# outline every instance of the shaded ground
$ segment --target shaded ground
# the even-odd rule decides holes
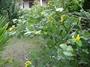
[[[14,38],[10,39],[6,44],[9,44],[4,48],[6,49],[2,52],[2,56],[4,59],[11,58],[14,60],[5,67],[24,67],[24,64],[27,58],[28,60],[29,56],[29,53],[30,49],[38,50],[42,47],[39,47],[44,44],[45,44],[45,42],[40,40],[36,37],[34,38],[20,38],[22,39]]]

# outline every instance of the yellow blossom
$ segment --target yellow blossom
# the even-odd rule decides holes
[[[73,40],[75,37],[73,34],[72,36]]]
[[[73,54],[70,54],[70,56],[73,56]]]
[[[26,64],[31,64],[29,65],[33,64],[28,60],[27,59]]]
[[[41,31],[36,31],[36,33],[34,33],[40,35],[41,33]]]
[[[15,25],[12,25],[12,28],[15,28]]]
[[[27,67],[32,64],[28,59],[25,63],[25,67]]]
[[[3,8],[2,9],[3,11]]]
[[[80,39],[80,35],[79,34],[76,36],[76,40],[79,41]]]
[[[63,22],[64,20],[65,15],[62,15],[61,18],[60,22]]]
[[[46,3],[49,5],[50,3],[51,2]]]
[[[48,22],[52,19],[51,18],[49,15],[48,18],[47,22]]]
[[[28,67],[28,64],[25,64],[25,67]]]
[[[9,31],[12,31],[13,30],[12,26],[10,29],[9,27]]]
[[[72,38],[76,40],[77,41],[81,40],[80,39],[80,35],[78,33],[76,37],[76,39],[74,35],[72,35]]]

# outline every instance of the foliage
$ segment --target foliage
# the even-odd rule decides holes
[[[14,30],[10,32],[10,35],[14,35],[15,33],[15,36],[21,37],[22,36],[29,36],[30,34],[31,37],[37,34],[38,30],[39,32],[42,27],[41,25],[39,28],[39,25],[44,24],[42,23],[46,21],[46,17],[44,20],[44,18],[43,14],[44,16],[43,12],[42,11],[43,11],[45,7],[37,5],[35,5],[35,7],[28,9],[21,9],[19,12],[19,19],[13,19],[13,23],[15,23],[17,27],[16,26]],[[28,15],[27,13],[28,11]],[[41,12],[42,12],[41,14],[40,12]],[[36,8],[37,8],[37,9],[36,10]],[[37,14],[38,14],[38,15],[37,16]],[[41,18],[41,16],[42,16],[42,17]],[[27,17],[28,17],[28,18],[27,19]],[[41,22],[40,23],[40,21],[41,21]],[[17,31],[17,29],[18,29],[18,30]]]
[[[84,0],[83,7],[83,9],[87,11],[88,10],[90,10],[90,7],[88,5],[90,4],[90,0]]]
[[[14,19],[13,22],[17,23],[17,27],[12,31],[8,32],[11,34],[9,35],[14,35],[19,37],[23,35],[24,36],[30,36],[32,37],[36,35],[40,37],[38,38],[44,39],[42,40],[46,39],[48,40],[47,44],[43,46],[41,52],[36,51],[32,51],[30,52],[31,56],[32,67],[90,67],[89,62],[90,64],[90,32],[87,29],[88,29],[90,29],[89,27],[86,29],[87,28],[83,28],[82,23],[82,19],[86,19],[90,18],[89,12],[84,11],[82,7],[82,3],[84,3],[80,1],[82,0],[74,0],[70,2],[70,0],[63,2],[63,4],[59,5],[60,0],[55,1],[54,0],[50,1],[49,1],[47,5],[42,6],[36,5],[31,8],[28,10],[24,9],[20,10],[20,15],[19,19]],[[63,8],[64,9],[63,11],[59,9],[57,12],[58,7],[59,8]],[[78,7],[80,7],[80,14],[78,11],[77,13]],[[73,4],[74,2],[74,6]],[[28,11],[28,15],[27,13]]]
[[[18,12],[20,9],[20,2],[22,1],[20,0],[19,1],[20,1],[19,3],[18,1],[18,0],[2,0],[0,2],[0,14],[7,17],[9,20],[11,22],[13,18],[18,18]],[[11,25],[12,25],[12,24],[11,23]]]
[[[69,11],[71,12],[76,11],[80,11],[81,7],[83,6],[84,0],[68,0],[64,2],[65,4],[65,8]]]
[[[6,24],[5,19],[5,17],[0,17],[0,47],[1,45],[0,50],[1,50],[3,46],[3,45],[8,39],[8,37],[5,33],[5,32],[7,28],[8,24]],[[4,27],[4,25],[5,25],[5,26]]]
[[[0,17],[0,53],[1,53],[5,45],[4,44],[9,38],[9,36],[7,36],[6,31],[8,24],[6,24],[5,17]],[[1,56],[0,57],[0,67],[4,67],[7,63],[11,61],[11,58],[6,59],[8,60],[3,60]]]

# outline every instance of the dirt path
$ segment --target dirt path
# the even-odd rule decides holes
[[[6,67],[14,67],[15,66],[15,67],[24,67],[24,64],[27,58],[28,59],[29,58],[29,51],[30,51],[30,49],[35,49],[36,50],[40,49],[40,46],[46,43],[38,39],[36,36],[35,38],[21,38],[21,39],[18,39],[18,38],[13,38],[9,40],[7,43],[8,45],[5,47],[5,50],[2,52],[2,56],[4,59],[7,59],[7,58],[12,58],[14,62],[13,62],[13,64],[12,63],[7,65]],[[17,66],[15,66],[16,64]],[[12,65],[11,65],[12,64]],[[11,65],[11,66],[10,65]],[[13,65],[13,66],[12,66]]]

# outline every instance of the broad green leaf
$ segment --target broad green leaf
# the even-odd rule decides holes
[[[66,50],[67,46],[66,44],[60,44],[60,47],[64,50]]]
[[[63,54],[67,56],[70,56],[71,54],[71,52],[69,51],[64,51]]]
[[[7,23],[3,28],[0,29],[0,36],[4,33],[8,25]]]
[[[77,43],[76,44],[81,47],[82,45],[82,41],[80,40],[75,42]]]
[[[73,50],[72,46],[67,46],[67,50],[69,51],[73,51]]]
[[[64,59],[63,53],[61,52],[63,52],[61,48],[60,50],[58,47],[57,52],[57,58],[58,60],[63,59]]]
[[[84,53],[89,54],[88,49],[82,49],[82,52],[86,52]]]

